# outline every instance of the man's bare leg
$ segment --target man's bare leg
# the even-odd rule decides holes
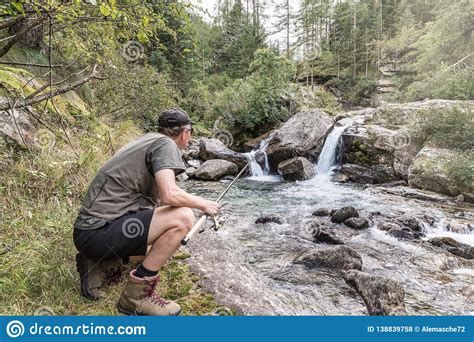
[[[192,227],[194,220],[194,214],[190,208],[182,207],[170,207],[165,207],[156,208],[150,224],[150,228],[148,234],[148,244],[152,246],[147,253],[142,264],[147,269],[151,271],[158,271],[166,262],[179,248],[182,240]]]

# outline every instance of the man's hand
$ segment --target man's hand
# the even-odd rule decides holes
[[[218,214],[220,207],[219,203],[214,201],[204,200],[203,198],[203,204],[202,202],[201,210],[212,217]]]

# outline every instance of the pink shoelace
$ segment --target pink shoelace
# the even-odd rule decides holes
[[[161,306],[164,306],[170,302],[166,300],[161,297],[156,293],[155,292],[156,287],[158,283],[158,279],[155,279],[157,280],[147,282],[146,293],[149,298],[150,296],[151,301]]]

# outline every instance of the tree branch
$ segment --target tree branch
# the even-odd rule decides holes
[[[19,62],[12,62],[0,61],[0,64],[5,65],[15,65],[22,66],[35,67],[39,67],[50,68],[50,65],[46,64],[27,63]],[[64,65],[58,64],[54,65],[51,66],[54,68],[60,68],[64,67]]]
[[[87,76],[70,84],[57,89],[55,91],[30,98],[26,99],[19,100],[15,107],[20,108],[27,106],[49,99],[62,94],[68,92],[81,86],[85,83],[93,79],[103,79],[103,77],[97,76],[97,65],[94,65],[92,72]],[[11,108],[11,104],[7,101],[2,101],[4,102],[0,102],[0,110],[6,110]]]
[[[10,49],[27,33],[31,30],[42,24],[42,22],[47,18],[45,17],[38,17],[40,18],[33,19],[29,24],[25,26],[3,46],[0,50],[0,57],[2,57],[7,54]]]

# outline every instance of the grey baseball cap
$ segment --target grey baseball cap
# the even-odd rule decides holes
[[[190,124],[194,124],[194,123],[189,116],[187,112],[179,108],[171,108],[167,109],[160,113],[158,120],[159,127],[171,127],[182,126]]]

